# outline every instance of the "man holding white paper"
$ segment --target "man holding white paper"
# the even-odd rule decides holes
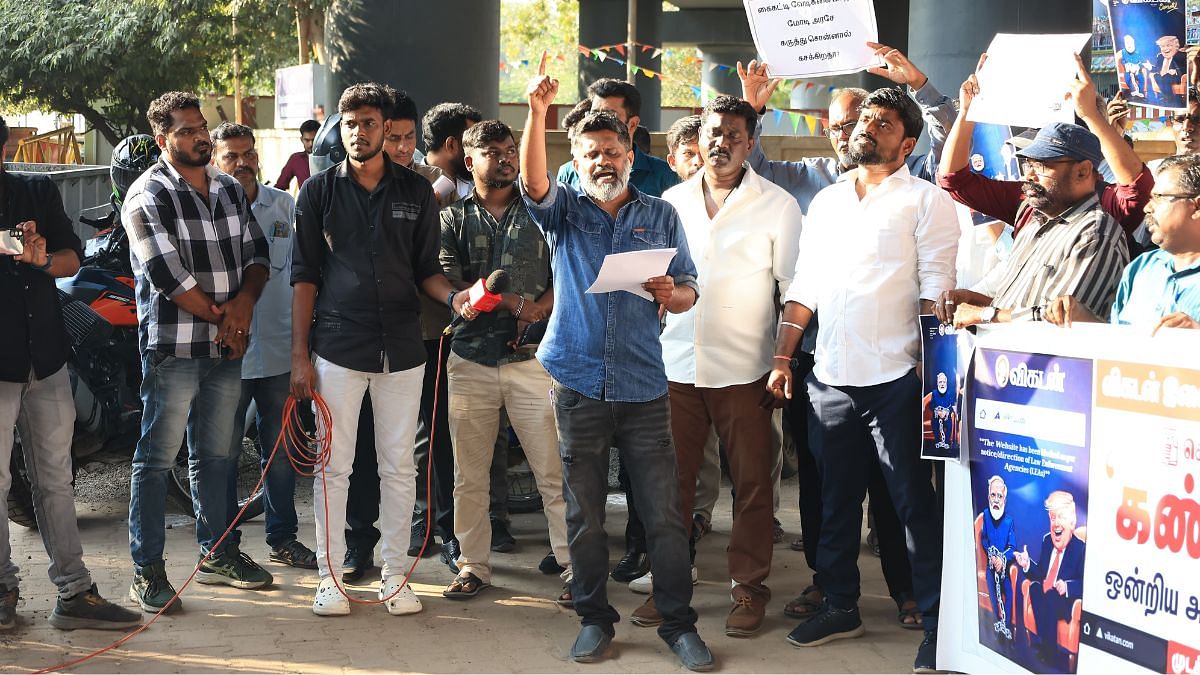
[[[696,632],[686,529],[681,515],[665,373],[659,336],[659,306],[674,314],[690,310],[698,297],[697,275],[678,214],[667,202],[645,195],[628,184],[634,156],[627,126],[610,112],[590,112],[576,125],[572,138],[573,163],[580,179],[580,189],[551,181],[547,171],[545,137],[546,113],[558,90],[558,82],[545,76],[546,54],[528,90],[529,111],[521,144],[521,188],[531,216],[550,244],[557,305],[536,357],[554,379],[552,395],[558,427],[569,545],[574,572],[570,590],[583,626],[569,654],[577,662],[592,662],[602,659],[620,616],[607,600],[608,548],[604,523],[610,446],[618,448],[629,471],[634,498],[645,507],[642,512],[655,579],[656,597],[663,620],[658,633],[689,670],[709,670],[714,658]],[[607,254],[670,247],[678,249],[664,276],[649,278],[642,287],[654,296],[654,303],[628,292],[586,293]]]

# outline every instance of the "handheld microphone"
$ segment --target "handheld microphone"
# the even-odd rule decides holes
[[[485,279],[479,279],[467,292],[471,306],[482,312],[491,312],[499,305],[502,299],[501,294],[507,291],[510,284],[510,277],[505,269],[496,269]],[[454,329],[465,319],[459,314],[451,322],[443,332],[444,335],[450,335]]]

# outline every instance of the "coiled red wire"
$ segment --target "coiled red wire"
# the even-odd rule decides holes
[[[261,474],[250,494],[257,494],[262,487],[267,473],[281,446],[296,473],[302,477],[321,478],[323,491],[327,493],[325,471],[332,454],[331,432],[333,425],[332,416],[323,398],[314,389],[312,402],[317,424],[312,434],[304,428],[298,400],[290,394],[284,405],[281,429]],[[193,581],[202,566],[221,545],[239,523],[250,503],[248,499],[232,520],[230,525],[200,560],[187,579],[168,602],[145,623],[112,643],[78,658],[33,671],[35,675],[60,671],[76,666],[121,646],[146,630],[171,608]],[[366,605],[383,604],[395,597],[406,585],[429,544],[432,531],[432,509],[426,509],[426,534],[420,551],[405,575],[404,582],[388,597],[376,600],[362,600],[350,596],[343,586],[329,553],[329,530],[325,527],[325,551],[327,567],[340,593],[352,603]],[[426,486],[427,494],[432,494],[432,450],[436,432],[445,336],[439,342],[433,407],[430,423],[430,451],[427,459]],[[325,522],[328,523],[328,499],[324,500]]]

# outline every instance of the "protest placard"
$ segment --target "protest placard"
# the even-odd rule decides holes
[[[1161,331],[1153,337],[1133,328],[1079,324],[1069,330],[1038,324],[999,327],[979,334],[963,407],[966,464],[946,464],[946,531],[938,667],[965,672],[1010,671],[1015,665],[1034,673],[1150,672],[1189,673],[1200,664],[1200,589],[1195,572],[1200,556],[1200,374],[1194,365],[1195,337],[1191,331]]]
[[[1053,34],[1025,35],[997,33],[987,50],[988,58],[978,74],[980,91],[971,104],[967,119],[976,122],[1039,128],[1053,122],[1074,122],[1074,104],[1067,97],[1070,84],[1076,77],[1077,67],[1074,55],[1082,49],[1090,38],[1089,34]],[[1030,63],[1037,63],[1036,69],[1031,69]]]
[[[1183,50],[1187,18],[1178,0],[1110,0],[1109,9],[1118,84],[1131,104],[1179,110],[1186,108],[1187,58]]]
[[[926,459],[960,459],[961,399],[967,368],[966,358],[970,356],[971,333],[965,330],[956,330],[953,325],[943,324],[933,314],[920,316],[922,340],[922,406],[923,424],[922,457]]]
[[[865,43],[878,41],[878,30],[872,0],[744,0],[748,21],[758,53],[769,64],[771,76],[790,78],[821,76],[856,72],[883,63]]]

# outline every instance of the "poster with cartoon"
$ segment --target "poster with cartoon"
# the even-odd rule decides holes
[[[955,329],[953,325],[943,324],[933,315],[921,315],[920,319],[922,339],[922,413],[923,425],[922,458],[939,460],[960,459],[961,399],[973,337],[968,331]]]
[[[1075,672],[1078,660],[1080,615],[1082,610],[1087,523],[1092,371],[1091,360],[994,349],[978,349],[972,379],[974,405],[969,459],[976,549],[979,643],[1034,673]]]
[[[1177,0],[1108,0],[1118,84],[1131,104],[1178,110],[1186,109],[1187,98],[1187,58],[1184,50],[1187,19],[1183,5]]]

